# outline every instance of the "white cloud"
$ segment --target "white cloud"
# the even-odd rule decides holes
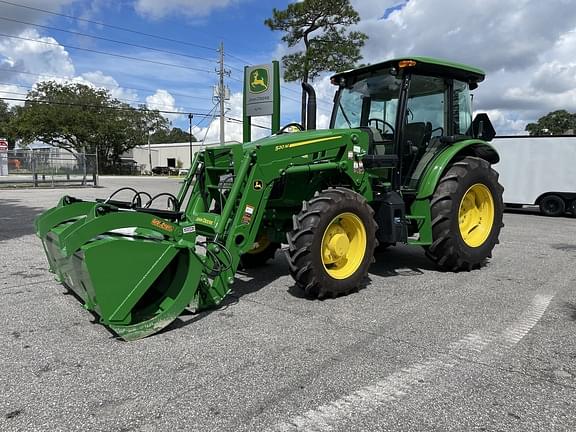
[[[240,3],[241,0],[212,0],[208,1],[204,0],[136,0],[134,6],[136,11],[143,16],[153,19],[159,19],[172,14],[184,15],[192,17],[203,17],[209,15],[212,11],[225,8],[235,4]]]
[[[138,95],[136,91],[122,88],[114,78],[99,71],[93,71],[91,72],[84,73],[79,77],[75,77],[72,81],[79,82],[85,82],[99,88],[103,88],[109,90],[112,97],[130,103],[130,102],[138,99]]]
[[[25,88],[13,85],[8,85],[0,84],[0,98],[6,98],[8,99],[3,101],[10,106],[16,106],[14,105],[22,106],[25,102],[14,100],[7,100],[10,99],[24,99],[27,92]]]
[[[22,6],[29,6],[30,8],[11,5],[6,3],[0,4],[0,15],[11,18],[15,20],[36,23],[44,21],[48,19],[49,15],[37,10],[32,9],[36,8],[53,11],[61,10],[65,6],[72,4],[79,0],[28,0],[25,2],[11,1],[15,3],[26,3]],[[8,34],[17,34],[22,32],[27,25],[11,21],[0,20],[2,32]]]
[[[200,127],[193,127],[193,135],[200,141],[204,141],[208,143],[220,142],[220,130],[219,107],[216,107],[213,112],[213,116],[207,121],[209,125]],[[243,112],[243,97],[242,93],[233,93],[226,105],[225,117],[238,120],[242,120]],[[252,141],[271,135],[270,128],[271,122],[270,117],[256,117],[252,119]],[[227,120],[224,127],[225,135],[225,141],[232,141],[243,142],[243,124],[233,120]],[[264,128],[253,126],[258,125],[265,127]]]
[[[34,39],[50,43],[49,44],[39,43],[30,40],[1,38],[0,41],[0,66],[4,69],[13,69],[16,71],[20,71],[36,73],[39,71],[47,75],[73,76],[75,72],[74,66],[66,49],[62,46],[52,37],[43,37],[35,30],[27,30],[21,33],[20,37],[28,39]],[[29,83],[33,82],[37,79],[31,75],[20,74],[19,78]],[[9,78],[19,74],[16,72],[10,73],[3,70],[0,74],[0,79]]]
[[[490,120],[494,127],[497,131],[499,135],[524,135],[528,133],[524,131],[527,120],[523,118],[517,119],[513,119],[509,117],[509,113],[505,113],[500,110],[488,110],[482,111],[488,114]]]
[[[497,0],[470,1],[452,0],[409,0],[403,8],[394,11],[384,20],[381,12],[403,1],[352,0],[354,7],[360,12],[362,19],[357,28],[370,36],[362,51],[365,62],[374,63],[401,56],[420,55],[444,58],[481,67],[487,72],[487,79],[475,93],[475,102],[479,110],[490,110],[497,118],[495,122],[498,132],[523,129],[524,124],[556,109],[576,110],[576,93],[573,89],[576,78],[576,63],[573,56],[576,51],[576,9],[572,0],[552,0],[545,2],[538,0],[501,1]]]
[[[176,102],[174,97],[166,90],[162,89],[158,89],[153,95],[146,97],[146,104],[149,109],[155,109],[163,111],[182,112],[182,109],[176,106]],[[164,113],[163,115],[171,121],[177,120],[180,116],[179,114],[172,114]]]

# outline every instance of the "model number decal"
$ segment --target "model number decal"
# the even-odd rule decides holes
[[[342,136],[335,136],[331,137],[328,137],[311,140],[306,141],[302,141],[288,144],[283,144],[275,146],[275,151],[285,150],[286,149],[293,148],[305,145],[317,143],[328,141],[331,141],[342,138]]]
[[[151,223],[154,227],[161,229],[168,232],[173,232],[174,230],[174,226],[158,219],[154,218]]]

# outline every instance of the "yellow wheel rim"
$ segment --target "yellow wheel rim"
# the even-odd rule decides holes
[[[246,252],[246,253],[251,254],[257,254],[263,252],[271,243],[266,234],[261,234],[256,240],[256,241],[253,245],[252,249]]]
[[[492,194],[488,188],[483,184],[478,183],[471,186],[466,192],[463,197],[459,207],[459,228],[462,239],[469,247],[479,247],[487,240],[491,232],[494,221],[495,209]]]
[[[346,279],[355,273],[361,265],[365,255],[367,244],[367,240],[366,231],[363,223],[359,217],[352,213],[347,212],[339,215],[332,220],[328,226],[322,238],[321,248],[322,262],[325,269],[330,276],[335,279]]]

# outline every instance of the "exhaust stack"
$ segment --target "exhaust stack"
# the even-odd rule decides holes
[[[312,85],[303,82],[302,87],[307,94],[308,99],[307,108],[307,124],[303,126],[308,130],[316,130],[316,96],[315,91]]]

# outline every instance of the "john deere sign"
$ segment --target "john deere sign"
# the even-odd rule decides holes
[[[258,65],[245,68],[244,89],[244,142],[251,141],[251,117],[272,115],[272,132],[275,133],[279,128],[280,107],[279,64],[275,60],[272,64]]]
[[[271,73],[272,65],[260,65],[246,68],[245,82],[246,92],[246,113],[249,117],[269,115],[273,114],[273,74]]]
[[[250,93],[255,94],[266,92],[269,88],[269,76],[268,69],[264,67],[261,68],[253,69],[250,74],[249,89]]]

